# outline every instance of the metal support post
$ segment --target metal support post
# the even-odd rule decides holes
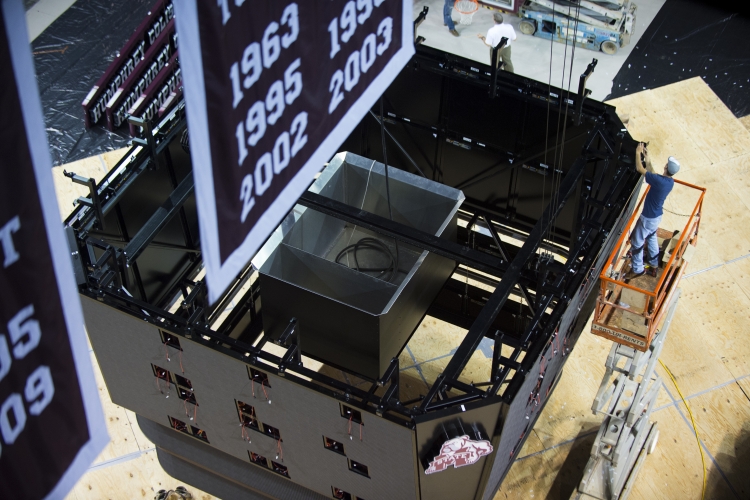
[[[494,99],[496,95],[497,79],[499,69],[498,65],[499,51],[503,49],[508,41],[507,37],[503,37],[497,46],[492,48],[491,55],[491,81],[489,93],[490,97]]]
[[[414,41],[415,45],[421,44],[425,39],[425,38],[417,35],[417,29],[422,23],[424,21],[429,10],[429,6],[424,6],[422,10],[417,17],[414,22]]]
[[[152,163],[152,169],[158,169],[161,165],[158,156],[155,142],[150,122],[147,120],[128,115],[128,123],[139,127],[146,139],[140,138],[131,139],[133,143],[148,148]]]
[[[296,318],[292,318],[284,332],[279,336],[278,344],[282,346],[289,346],[279,365],[279,375],[284,376],[286,369],[291,366],[296,367],[302,366],[300,335],[300,329],[298,324]]]
[[[591,91],[585,88],[588,79],[593,73],[598,62],[597,58],[593,58],[591,63],[588,64],[587,68],[579,78],[579,85],[576,106],[576,125],[580,125],[582,120],[582,114],[583,102],[591,93]]]
[[[63,169],[63,175],[69,178],[75,183],[89,187],[89,198],[79,197],[76,203],[89,207],[93,209],[96,217],[96,224],[100,230],[104,230],[104,217],[102,209],[101,200],[98,190],[96,180],[93,178],[87,178],[80,176],[73,172],[68,172]]]

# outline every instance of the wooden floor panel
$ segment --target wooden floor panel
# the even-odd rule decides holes
[[[670,369],[677,379],[683,394],[695,394],[715,387],[733,378],[732,373],[723,366],[721,357],[711,343],[698,341],[706,331],[697,325],[685,306],[685,302],[681,300],[680,306],[676,312],[669,331],[667,340],[663,348],[660,358]],[[668,376],[662,372],[660,365],[657,370],[665,379],[668,383]]]
[[[724,266],[698,275],[683,281],[683,291],[680,307],[695,326],[698,336],[693,340],[700,345],[706,344],[720,357],[716,365],[724,367],[735,377],[750,373],[750,343],[747,338],[748,326],[750,322],[750,299],[736,282],[728,266]]]
[[[750,498],[750,474],[748,474],[748,465],[750,461],[750,408],[746,395],[737,384],[731,384],[691,399],[690,403],[700,436],[708,451],[714,458],[741,499]]]
[[[687,172],[681,179],[707,188],[707,192],[704,200],[704,213],[700,229],[700,242],[696,251],[700,252],[705,247],[709,247],[725,262],[750,253],[750,232],[742,229],[750,227],[750,209],[742,196],[738,195],[732,187],[733,181],[726,177],[713,166],[703,170]],[[679,206],[672,203],[672,207]]]

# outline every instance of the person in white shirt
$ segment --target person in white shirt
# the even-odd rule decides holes
[[[480,34],[476,35],[490,48],[490,62],[492,57],[492,49],[498,45],[503,37],[506,37],[508,40],[504,48],[499,51],[499,59],[500,67],[506,71],[513,73],[514,69],[511,60],[511,43],[516,40],[516,34],[514,28],[509,24],[504,22],[503,14],[494,12],[493,16],[495,25],[489,29],[486,36]]]

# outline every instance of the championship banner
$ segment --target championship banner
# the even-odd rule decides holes
[[[177,50],[177,38],[174,26],[174,21],[170,21],[153,43],[144,56],[143,60],[130,74],[107,103],[105,109],[108,130],[112,131],[124,124],[127,119],[128,111],[156,78],[167,66],[172,56]]]
[[[157,0],[145,18],[132,35],[107,69],[87,95],[82,104],[84,112],[84,123],[86,128],[93,127],[105,114],[107,104],[131,74],[144,60],[147,52],[174,17],[174,9],[171,1],[163,0]]]
[[[161,115],[161,108],[166,105],[169,106],[168,99],[177,89],[181,82],[181,75],[179,66],[178,51],[176,51],[165,66],[127,112],[127,114],[143,120],[149,122]],[[129,122],[129,128],[131,136],[136,137],[138,132],[136,126]]]
[[[175,18],[180,39],[180,65],[184,86],[193,170],[200,223],[202,255],[206,266],[210,303],[215,302],[264,242],[330,158],[414,54],[411,0],[284,0],[275,2],[175,0]]]
[[[73,274],[70,254],[64,235],[54,190],[47,139],[28,38],[24,8],[21,0],[2,0],[2,21],[0,25],[0,64],[5,70],[0,86],[0,134],[0,174],[3,180],[0,184],[0,499],[64,498],[105,446],[108,439],[83,327],[83,317]]]

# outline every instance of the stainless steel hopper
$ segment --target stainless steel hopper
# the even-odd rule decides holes
[[[350,224],[330,216],[297,205],[252,262],[260,271],[264,331],[273,339],[277,339],[292,317],[297,319],[300,329],[302,351],[307,355],[371,378],[377,378],[383,374],[393,357],[398,356],[435,297],[455,268],[455,262],[431,253]],[[389,166],[391,207],[394,221],[455,241],[457,212],[465,197],[461,191]],[[309,190],[383,217],[389,217],[383,164],[351,153],[338,153]]]

